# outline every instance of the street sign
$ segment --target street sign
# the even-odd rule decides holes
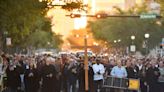
[[[11,38],[6,38],[6,45],[9,46],[11,45]]]
[[[137,51],[136,50],[136,46],[135,45],[131,45],[130,47],[130,51],[133,52]]]
[[[158,17],[154,14],[142,14],[141,16],[140,14],[140,19],[154,19]]]

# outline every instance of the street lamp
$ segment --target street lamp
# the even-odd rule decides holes
[[[121,39],[118,39],[118,42],[121,42]]]
[[[79,38],[80,37],[77,33],[75,36],[75,37]]]
[[[146,51],[146,55],[147,55],[149,50],[147,49],[149,49],[148,44],[148,38],[151,36],[149,35],[151,34],[147,33],[144,35],[145,39]]]
[[[121,39],[117,39],[119,40],[114,40],[115,51],[117,52],[117,51],[121,52],[119,51],[120,49],[120,45]]]
[[[150,37],[150,34],[147,33],[143,36],[147,39]]]
[[[117,39],[119,40],[114,40],[115,45],[117,42],[119,44],[121,41],[121,39]]]
[[[114,40],[114,43],[117,43],[117,40]]]
[[[135,36],[133,34],[131,37],[132,43],[130,47],[130,51],[133,52],[137,51],[136,50],[136,46],[135,46],[133,41],[135,40]]]
[[[133,34],[131,37],[131,40],[135,40],[135,36]]]

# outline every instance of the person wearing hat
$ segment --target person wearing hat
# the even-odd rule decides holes
[[[103,76],[105,72],[105,70],[104,65],[100,63],[101,59],[99,58],[97,58],[96,61],[95,65],[94,63],[92,67],[93,68],[94,76],[93,75],[94,79],[94,86],[95,92],[100,92],[98,90],[102,91],[101,90],[102,86],[104,77]]]

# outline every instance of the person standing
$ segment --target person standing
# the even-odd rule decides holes
[[[3,81],[2,83],[3,79],[4,70],[3,67],[3,59],[0,54],[0,86],[2,86]]]
[[[125,68],[125,67],[122,66],[122,63],[120,59],[118,62],[117,60],[117,66],[113,67],[113,68],[111,72],[111,76],[114,77],[115,77],[115,82],[116,84],[114,85],[120,85],[121,78],[126,78],[127,76],[127,72]],[[117,92],[122,92],[125,90],[120,89],[116,90],[118,89],[114,90]]]
[[[129,61],[127,61],[126,64],[127,78],[133,78],[134,79],[138,77],[138,75],[136,69],[135,70],[136,66],[135,65],[131,65],[133,64]],[[135,92],[137,91],[128,90],[127,88],[126,92]]]
[[[139,73],[140,84],[140,88],[141,92],[147,92],[148,88],[148,86],[146,80],[146,65],[143,65],[142,68]]]
[[[42,92],[56,92],[55,87],[56,72],[54,65],[51,64],[52,60],[51,56],[50,58],[49,56],[46,60],[46,65],[42,67],[42,71],[40,72],[42,72],[41,76],[43,80],[42,88]]]
[[[33,62],[30,62],[29,67],[26,68],[24,76],[25,91],[26,92],[38,92],[39,86],[39,82],[40,80],[38,72],[36,68],[37,67],[35,67]]]
[[[18,92],[16,91],[20,90],[21,86],[21,80],[19,71],[17,66],[12,62],[10,62],[9,65],[6,70],[7,80],[7,85],[9,92]]]
[[[84,92],[85,90],[85,76],[84,63],[80,63],[79,67],[78,68],[78,76],[79,84],[79,88],[78,92]]]
[[[69,66],[70,64],[68,58],[66,58],[64,62],[62,73],[62,91],[65,92],[69,92],[68,89],[67,85],[69,81],[68,82],[69,77],[68,79],[69,73]],[[65,77],[66,76],[68,77]]]
[[[120,60],[117,62],[117,66],[113,67],[112,71],[111,72],[111,76],[119,78],[126,78],[127,76],[127,72],[125,68],[125,67],[122,66],[122,62]]]
[[[159,85],[159,92],[164,92],[164,62],[160,61],[162,62],[159,62],[159,69],[160,75],[158,79]]]
[[[61,71],[62,73],[61,68],[62,59],[59,57],[58,56],[57,61],[56,59],[54,66],[55,64],[55,68],[57,73],[56,81],[58,84],[56,86],[56,91],[59,92],[60,92],[62,84],[61,81],[62,81],[61,76],[62,78],[62,74]]]
[[[106,70],[106,75],[109,76],[110,76],[112,69],[115,65],[115,62],[113,58],[112,61],[111,59],[108,65],[107,63]]]
[[[98,89],[100,89],[100,92],[102,87],[103,82],[103,78],[104,80],[103,76],[105,72],[105,70],[104,65],[100,63],[100,58],[97,58],[96,60],[96,64],[94,64],[92,68],[93,68],[94,76],[94,85],[95,89],[94,87],[95,91],[96,92],[98,92]]]
[[[148,68],[146,72],[146,76],[147,80],[146,78],[149,88],[149,92],[154,92],[158,91],[158,87],[157,89],[158,83],[159,71],[158,67],[155,66],[156,64],[155,60],[153,58],[151,61],[151,64]]]
[[[78,78],[76,77],[78,77],[77,74],[78,74],[77,71],[77,66],[78,68],[76,61],[74,59],[70,58],[69,60],[68,73],[67,78],[68,76],[67,87],[67,92],[70,92],[71,89],[72,91],[73,92],[77,91],[76,90],[76,83]]]
[[[126,64],[127,77],[128,78],[135,78],[135,71],[133,67],[132,66],[131,62],[129,61],[127,61]]]

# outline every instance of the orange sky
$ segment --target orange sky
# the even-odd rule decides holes
[[[86,25],[86,18],[80,19],[72,19],[68,17],[65,17],[66,14],[70,14],[70,12],[66,12],[65,10],[60,9],[60,7],[54,7],[56,8],[52,9],[48,12],[48,16],[52,17],[52,26],[53,24],[52,30],[57,33],[60,33],[62,35],[67,36],[71,30],[80,28],[80,27],[84,28]],[[86,4],[88,1],[90,7],[91,6],[92,8],[92,13],[103,10],[104,11],[110,11],[110,10],[112,7],[113,6],[117,5],[121,7],[124,7],[124,2],[126,1],[122,0],[84,0]],[[139,2],[142,0],[137,0],[137,2]]]
[[[69,36],[70,32],[75,29],[84,28],[87,24],[87,18],[85,17],[76,19],[72,19],[69,17],[64,16],[71,13],[62,9],[59,8],[61,7],[56,7],[52,9],[47,13],[47,16],[52,18],[52,30],[58,34],[63,35],[64,39]],[[124,8],[125,6],[124,0],[91,0],[87,1],[89,0],[83,0],[86,2],[84,3],[89,3],[89,6],[93,7],[92,8],[90,12],[90,13],[94,14],[94,13],[102,10],[105,11],[111,11],[113,5],[114,6],[118,6]],[[137,2],[141,2],[141,0],[137,0]]]

